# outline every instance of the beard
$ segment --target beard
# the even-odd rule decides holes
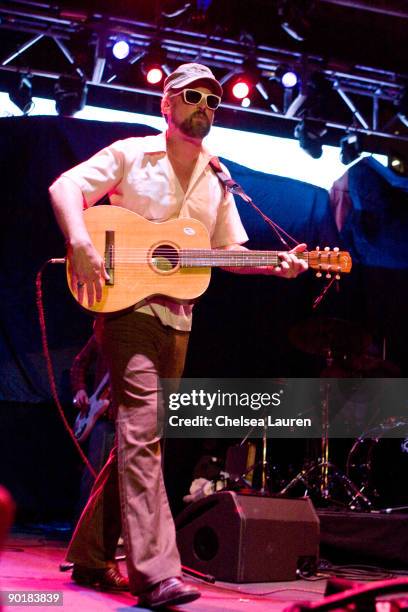
[[[209,134],[211,127],[211,123],[206,115],[200,111],[196,111],[188,118],[179,123],[177,127],[179,128],[181,132],[187,136],[194,138],[198,138],[202,139]]]

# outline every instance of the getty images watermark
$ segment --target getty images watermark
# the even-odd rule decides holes
[[[214,438],[267,437],[302,438],[321,437],[324,430],[328,431],[330,437],[405,437],[408,433],[408,381],[404,379],[290,379],[183,379],[179,385],[172,380],[162,381],[164,402],[159,408],[158,432],[166,437],[181,438]]]
[[[205,410],[207,414],[195,414],[195,416],[182,416],[178,413],[174,414],[169,413],[167,419],[170,427],[183,428],[214,428],[221,429],[226,428],[259,427],[263,428],[278,427],[282,428],[289,427],[312,427],[312,422],[310,418],[292,417],[277,417],[272,414],[272,408],[281,406],[281,395],[283,391],[272,393],[262,392],[242,393],[222,391],[218,389],[214,392],[209,392],[202,389],[193,389],[189,392],[174,392],[169,395],[168,406],[169,411],[178,411],[182,408]],[[221,408],[224,412],[210,417],[208,413],[213,411],[217,413]],[[232,408],[239,414],[234,416],[227,412]],[[248,414],[248,409],[253,412]]]

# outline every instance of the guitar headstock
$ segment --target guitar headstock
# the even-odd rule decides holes
[[[322,272],[326,272],[326,277],[330,279],[333,274],[339,279],[341,273],[349,273],[352,266],[352,259],[350,253],[346,251],[340,251],[337,247],[332,250],[327,246],[323,251],[318,247],[314,250],[308,252],[308,261],[309,267],[317,270],[316,276],[322,276]]]

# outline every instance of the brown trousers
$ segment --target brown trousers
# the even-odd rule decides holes
[[[113,398],[117,408],[117,441],[107,462],[96,480],[89,500],[80,518],[67,552],[67,560],[91,568],[105,568],[114,558],[117,541],[122,527],[131,591],[136,594],[169,577],[181,575],[180,559],[176,544],[174,523],[170,511],[164,486],[161,465],[160,439],[157,433],[157,416],[160,397],[158,378],[179,379],[182,375],[187,349],[189,334],[163,326],[154,316],[134,312],[104,321],[101,343],[109,365]]]

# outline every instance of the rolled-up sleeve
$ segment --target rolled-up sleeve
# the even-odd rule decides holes
[[[112,191],[122,181],[124,170],[124,161],[121,143],[123,141],[118,141],[103,149],[90,158],[86,161],[79,164],[61,175],[63,177],[73,181],[82,191],[85,201],[88,206],[92,206],[104,196]]]

